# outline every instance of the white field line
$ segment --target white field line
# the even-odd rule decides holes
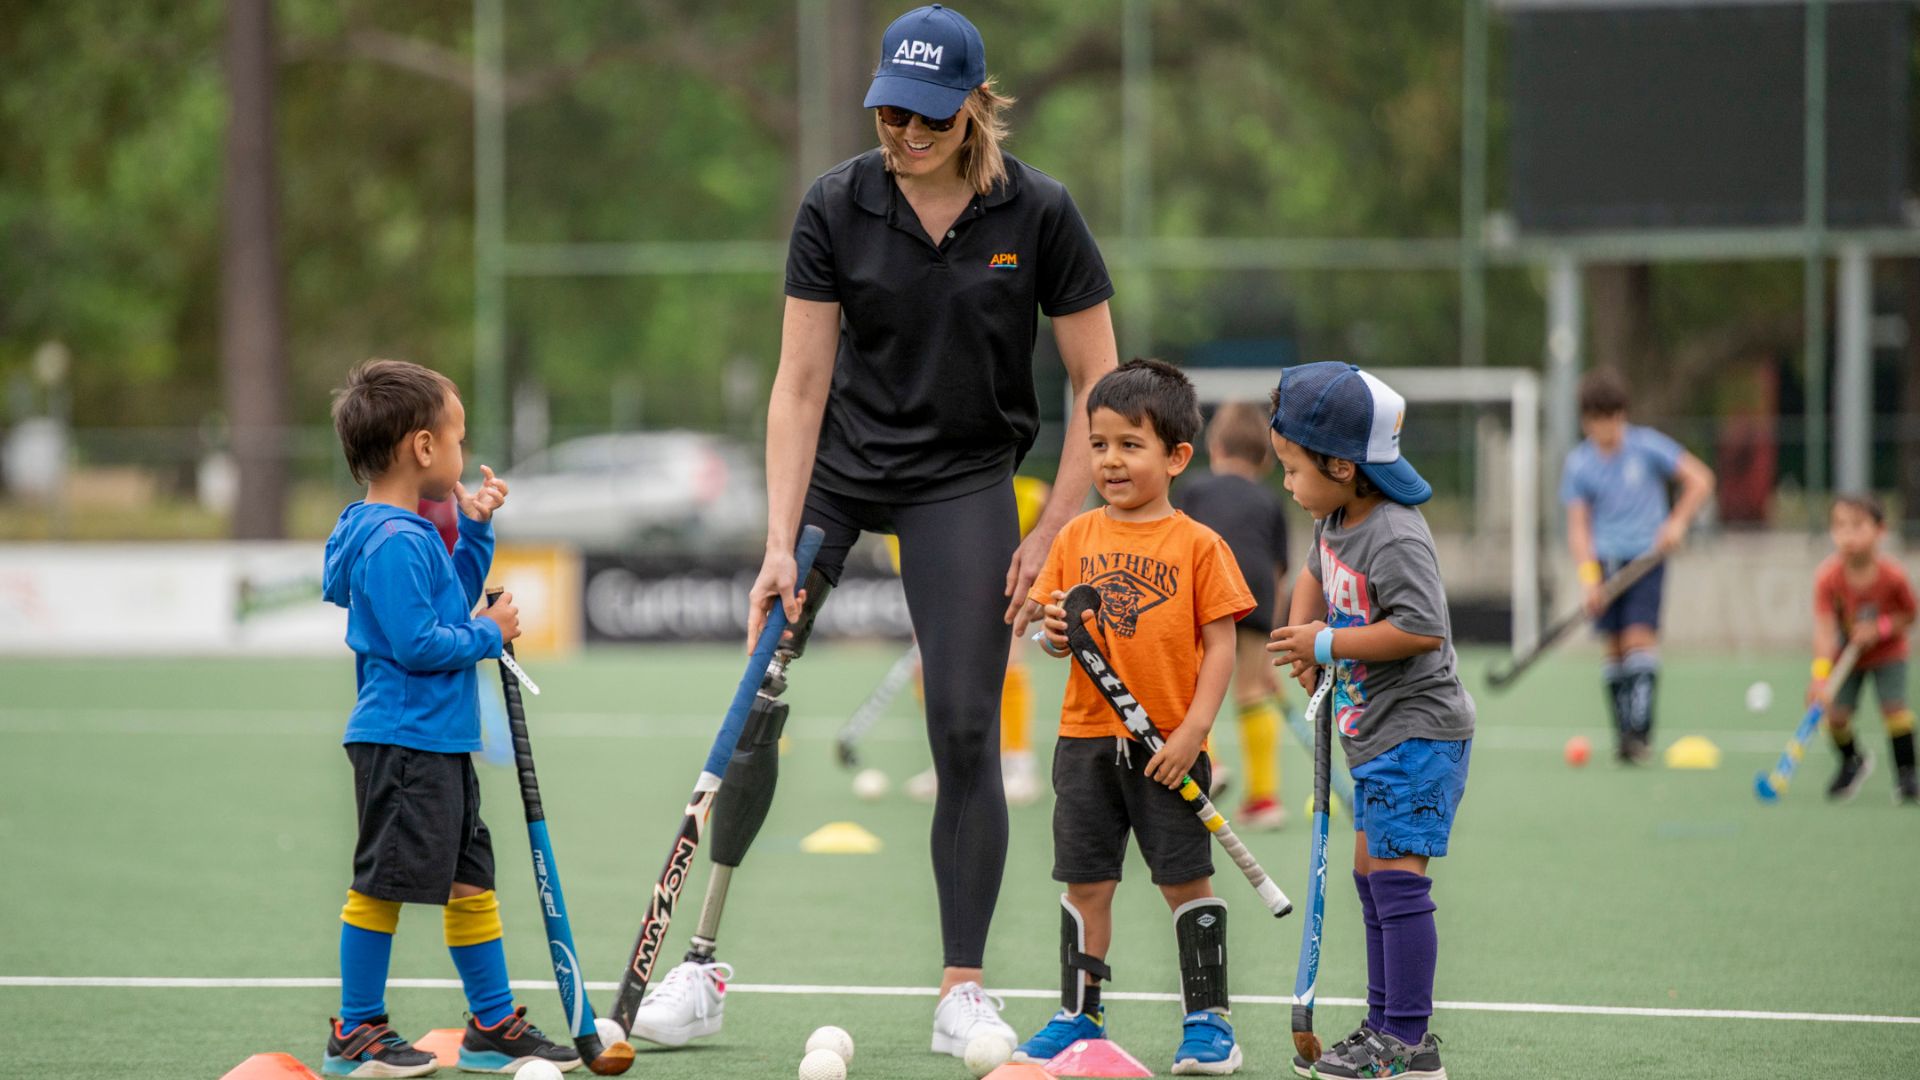
[[[0,708],[0,734],[45,734],[272,736],[316,737],[336,734],[345,721],[347,710],[281,709],[48,708]],[[534,725],[542,739],[588,738],[710,741],[718,716],[705,714],[627,713],[604,711],[566,712],[539,711]],[[1475,737],[1475,750],[1560,752],[1574,730],[1557,727],[1517,725],[1483,726]],[[1778,754],[1793,731],[1791,717],[1777,729],[1706,731],[1707,737],[1728,752]],[[826,741],[846,718],[831,714],[793,715],[788,732],[803,741]],[[862,737],[865,742],[923,742],[926,736],[918,720],[902,716],[897,724],[882,723]]]
[[[1920,1016],[1670,1008],[1539,1003],[1435,1001],[1438,1010],[1541,1014],[1609,1016],[1679,1019],[1740,1020],[1909,1025],[1920,1025]],[[0,976],[0,988],[276,989],[322,989],[339,987],[338,978],[215,978]],[[730,992],[811,996],[935,997],[937,988],[916,986],[852,986],[731,983]],[[458,979],[388,979],[389,987],[412,989],[460,989]],[[1115,1000],[1170,1003],[1180,1000],[1177,994],[1109,991],[1103,996]],[[1292,1005],[1291,995],[1234,995],[1235,1005]],[[1052,999],[1058,990],[1003,989],[990,991],[1000,997],[1023,999]],[[512,980],[513,989],[554,990],[555,982],[539,980]],[[1337,1006],[1364,1007],[1364,999],[1321,996],[1317,1003]],[[588,982],[589,990],[608,991],[617,988],[614,982]]]

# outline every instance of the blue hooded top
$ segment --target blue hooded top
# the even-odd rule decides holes
[[[492,525],[457,514],[459,537],[451,557],[432,523],[416,513],[391,505],[362,502],[347,505],[326,545],[323,591],[326,600],[349,610],[346,641],[356,654],[357,701],[346,727],[343,743],[382,743],[444,753],[481,751],[475,664],[501,654],[502,640],[497,623],[470,615],[481,596],[493,556]]]

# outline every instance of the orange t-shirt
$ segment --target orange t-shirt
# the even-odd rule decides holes
[[[1814,607],[1816,619],[1837,624],[1842,642],[1846,640],[1855,622],[1880,616],[1913,616],[1916,611],[1916,598],[1903,568],[1897,561],[1876,554],[1873,577],[1864,586],[1856,587],[1847,581],[1844,560],[1836,553],[1822,562],[1816,573]],[[1901,634],[1865,649],[1856,665],[1856,670],[1868,671],[1887,663],[1905,659],[1908,654],[1906,635]]]
[[[1054,539],[1046,564],[1028,596],[1041,604],[1055,603],[1051,593],[1089,582],[1100,590],[1102,602],[1098,624],[1104,651],[1112,666],[1164,736],[1181,725],[1193,699],[1202,658],[1201,627],[1222,617],[1242,618],[1256,606],[1230,549],[1216,533],[1180,512],[1149,522],[1115,521],[1100,507],[1071,520]],[[1063,703],[1060,734],[1066,737],[1096,737],[1125,734],[1122,722],[1082,670],[1074,664]]]

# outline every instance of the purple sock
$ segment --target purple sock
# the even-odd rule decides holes
[[[1424,1039],[1432,1009],[1432,995],[1437,959],[1437,935],[1430,878],[1399,869],[1373,872],[1369,882],[1378,916],[1384,948],[1386,984],[1384,1031],[1412,1046]]]
[[[1377,1032],[1385,1022],[1386,988],[1386,957],[1381,923],[1372,889],[1368,877],[1354,870],[1353,878],[1361,902],[1365,932],[1368,976],[1366,998],[1368,1008],[1365,1024]]]

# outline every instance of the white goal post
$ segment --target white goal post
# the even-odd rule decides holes
[[[1540,466],[1540,379],[1532,369],[1498,367],[1388,367],[1374,372],[1408,400],[1411,423],[1417,423],[1420,404],[1505,405],[1510,421],[1508,514],[1511,594],[1511,645],[1515,652],[1529,651],[1537,641],[1541,615],[1540,548],[1541,471]],[[1239,400],[1265,403],[1272,388],[1278,384],[1282,368],[1185,368],[1204,405]]]

